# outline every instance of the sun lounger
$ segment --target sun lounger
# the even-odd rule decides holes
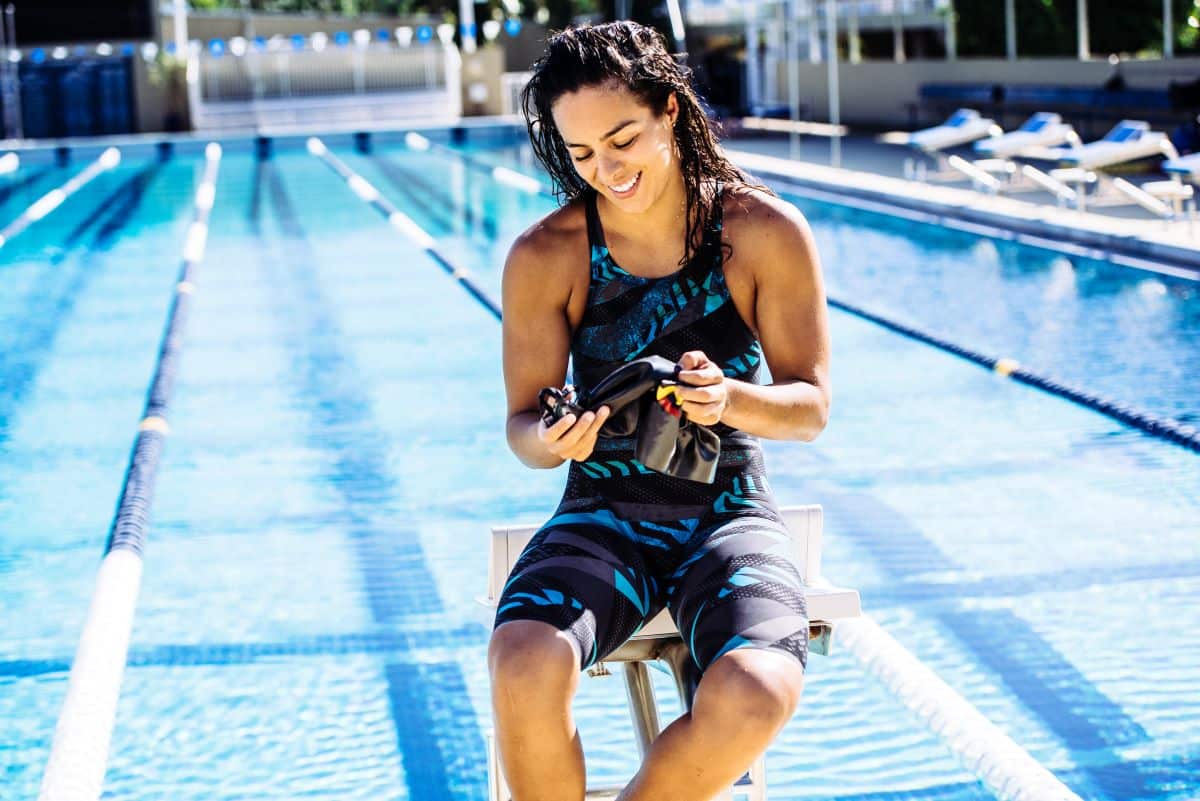
[[[978,155],[984,158],[1008,159],[1035,148],[1048,148],[1065,144],[1074,145],[1082,144],[1071,125],[1063,122],[1060,115],[1047,112],[1038,112],[1030,117],[1016,130],[997,137],[991,137],[974,142],[973,148]]]
[[[957,170],[971,180],[976,188],[995,194],[1004,191],[1038,187],[1037,182],[1022,180],[1028,176],[1019,170],[1014,159],[1021,156],[1041,158],[1046,150],[1067,143],[1075,146],[1081,143],[1072,126],[1062,122],[1060,115],[1048,112],[1038,112],[1027,119],[1017,130],[994,137],[989,137],[975,142],[973,148],[981,158],[970,160],[951,155],[947,160],[947,166]]]
[[[664,611],[652,619],[633,637],[606,659],[605,663],[623,663],[628,702],[640,753],[644,756],[650,744],[660,731],[656,702],[646,663],[656,660],[664,662],[673,674],[682,705],[690,710],[693,690],[690,673],[691,656],[668,613]],[[862,615],[858,590],[832,586],[821,578],[822,510],[820,506],[783,507],[782,513],[793,539],[793,555],[805,581],[810,627],[810,654],[829,654],[834,621]],[[489,553],[488,605],[494,606],[501,594],[510,572],[525,546],[536,532],[537,526],[499,526],[493,528]],[[765,800],[765,776],[762,758],[724,797],[730,798],[733,790],[745,794],[753,801]],[[500,769],[494,741],[489,740],[489,801],[510,801],[510,795]],[[587,798],[614,798],[621,788],[589,788]],[[603,663],[589,670],[590,675],[608,675]]]
[[[1002,134],[1002,129],[990,119],[982,117],[977,110],[960,108],[940,125],[916,131],[889,141],[909,146],[919,151],[922,155],[934,159],[936,169],[929,171],[923,158],[907,158],[904,163],[904,176],[921,181],[962,178],[962,174],[953,168],[943,151],[968,144],[987,137],[995,137]]]
[[[1179,155],[1165,133],[1150,131],[1148,122],[1136,120],[1123,120],[1111,129],[1102,139],[1077,146],[1051,149],[1051,154],[1067,166],[1092,170],[1103,169],[1160,155],[1174,158]]]
[[[964,145],[986,137],[999,136],[1002,131],[993,120],[982,117],[978,111],[964,108],[956,110],[943,124],[911,133],[908,139],[908,145],[930,154],[954,147]]]
[[[1168,174],[1193,183],[1200,183],[1200,153],[1194,153],[1169,159],[1161,165],[1161,169]]]
[[[1025,174],[1056,193],[1061,200],[1069,195],[1077,208],[1083,209],[1087,201],[1087,188],[1093,185],[1092,199],[1099,199],[1119,193],[1122,197],[1118,202],[1132,200],[1153,211],[1160,210],[1146,203],[1143,195],[1132,191],[1128,182],[1116,184],[1104,174],[1103,170],[1158,156],[1177,157],[1178,153],[1166,135],[1160,132],[1151,131],[1147,122],[1136,120],[1123,120],[1111,129],[1102,139],[1081,145],[1046,149],[1041,156],[1066,166],[1043,172],[1028,164],[1021,169]],[[1166,196],[1176,205],[1185,199],[1183,191],[1172,189]]]

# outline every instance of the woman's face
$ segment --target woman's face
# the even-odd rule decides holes
[[[675,148],[674,122],[678,114],[678,103],[674,95],[669,96],[663,116],[658,116],[625,88],[616,85],[585,86],[577,91],[560,96],[554,103],[551,110],[557,127],[573,160],[576,171],[592,187],[625,212],[635,213],[647,210],[674,181],[681,181]]]

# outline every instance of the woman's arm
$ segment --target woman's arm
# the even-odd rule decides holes
[[[735,255],[753,278],[753,320],[748,321],[758,333],[773,380],[771,385],[756,385],[724,377],[719,367],[700,352],[685,353],[680,381],[697,386],[683,390],[684,408],[690,418],[701,424],[724,423],[763,438],[813,440],[826,425],[831,401],[829,370],[830,347],[825,297],[818,255],[808,223],[796,208],[781,200],[755,191],[749,195],[736,226],[739,234],[731,240]]]
[[[579,420],[569,414],[548,428],[541,420],[537,403],[541,388],[560,386],[564,383],[569,354],[570,330],[568,311],[573,283],[564,257],[577,256],[586,264],[587,252],[577,254],[561,240],[568,238],[542,223],[517,238],[505,264],[502,286],[503,328],[503,364],[508,410],[506,430],[510,448],[523,463],[533,468],[554,468],[568,459],[586,459],[593,450],[598,432],[609,412],[606,407],[598,413],[586,412]]]

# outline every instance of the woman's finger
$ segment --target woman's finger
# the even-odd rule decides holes
[[[726,394],[725,388],[718,383],[705,386],[679,386],[676,391],[681,401],[699,403],[709,403],[722,401]]]
[[[586,436],[596,417],[594,412],[589,411],[583,413],[575,425],[574,425],[561,437],[560,442],[565,449],[574,449]]]
[[[549,444],[557,442],[572,427],[576,420],[576,415],[569,413],[552,424],[553,425],[546,426],[543,420],[543,441]]]
[[[678,375],[678,380],[686,385],[702,386],[720,383],[724,380],[724,374],[718,366],[712,363],[696,369],[683,370]]]
[[[712,362],[704,352],[699,350],[692,350],[684,353],[680,358],[678,363],[682,370],[687,371],[698,369]]]

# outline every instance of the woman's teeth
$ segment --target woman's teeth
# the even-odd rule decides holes
[[[624,193],[629,191],[633,188],[640,176],[640,172],[632,177],[628,182],[620,185],[610,185],[610,188],[616,193]]]

